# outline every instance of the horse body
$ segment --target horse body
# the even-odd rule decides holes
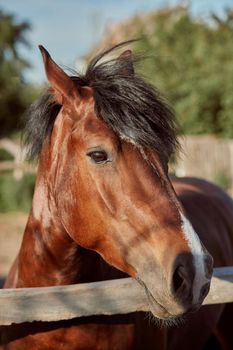
[[[25,231],[20,251],[6,281],[5,288],[37,287],[87,282],[130,276],[136,278],[145,290],[151,312],[157,317],[170,321],[199,308],[208,291],[212,272],[212,259],[206,249],[213,254],[216,264],[232,264],[232,239],[229,235],[233,211],[230,199],[217,188],[195,180],[174,180],[173,186],[167,174],[167,162],[176,144],[174,125],[169,111],[152,89],[141,80],[134,77],[131,56],[128,50],[116,60],[96,65],[98,58],[89,67],[85,77],[70,78],[52,60],[48,53],[42,48],[46,73],[52,88],[32,109],[29,125],[28,137],[33,146],[32,153],[39,153],[40,158],[32,208]],[[182,338],[182,333],[200,323],[200,315],[212,316],[199,341],[200,349],[217,325],[224,307],[211,308],[209,313],[199,310],[176,334],[151,326],[142,313],[122,316],[98,317],[44,324],[39,322],[1,328],[1,340],[7,350],[26,349],[118,349],[165,348],[181,349],[186,340],[190,342],[190,336]],[[194,226],[206,248],[201,244],[193,228]],[[219,230],[223,236],[219,240]]]

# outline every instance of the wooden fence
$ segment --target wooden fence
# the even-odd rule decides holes
[[[126,278],[115,280],[65,286],[34,288],[10,289],[0,290],[0,325],[10,325],[13,323],[17,323],[37,321],[54,321],[71,319],[82,316],[124,314],[139,311],[148,311],[148,305],[144,289],[133,278]],[[214,275],[212,279],[210,291],[203,304],[213,304],[233,302],[233,267],[214,268]]]

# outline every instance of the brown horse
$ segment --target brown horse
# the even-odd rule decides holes
[[[39,166],[32,206],[19,254],[12,267],[4,288],[37,287],[87,282],[129,276],[136,278],[146,293],[151,313],[156,317],[170,322],[199,308],[208,292],[212,273],[212,259],[195,232],[193,225],[219,264],[232,264],[232,255],[229,240],[228,214],[232,220],[233,207],[227,196],[210,185],[195,184],[190,181],[174,181],[179,200],[168,176],[167,163],[177,145],[175,125],[172,113],[157,93],[150,85],[134,74],[132,54],[128,49],[116,59],[103,62],[99,61],[114,48],[99,55],[90,62],[85,75],[70,77],[54,62],[44,48],[40,47],[44,62],[46,74],[51,87],[30,109],[26,127],[26,139],[30,147],[31,156],[39,156]],[[148,322],[142,314],[107,317],[91,317],[69,321],[46,323],[37,322],[1,328],[1,339],[4,349],[10,350],[67,349],[149,349],[182,348],[183,344],[189,344],[191,337],[184,334],[191,326],[193,333],[197,332],[198,349],[202,348],[217,325],[223,312],[223,306],[207,309],[203,308],[195,314],[175,333],[160,330]],[[211,317],[208,323],[200,323],[200,317]],[[216,233],[220,229],[226,242]],[[209,194],[205,193],[204,185],[208,188]],[[213,239],[208,235],[214,230]],[[193,328],[196,323],[200,327]]]

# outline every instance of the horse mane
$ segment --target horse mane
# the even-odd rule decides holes
[[[118,136],[131,142],[140,147],[153,149],[163,158],[168,159],[172,153],[176,150],[178,143],[176,135],[176,122],[172,111],[154,87],[136,74],[132,74],[133,64],[140,59],[126,55],[121,58],[110,59],[103,61],[108,54],[112,54],[115,50],[129,43],[130,42],[124,42],[110,48],[99,54],[91,60],[86,70],[85,74],[77,74],[70,78],[79,86],[88,86],[92,87],[95,104],[95,110],[98,117],[105,121]],[[44,141],[51,132],[56,118],[61,108],[61,106],[54,102],[52,94],[48,89],[44,94],[31,105],[27,111],[25,123],[25,135],[24,139],[28,149],[28,154],[30,158],[38,158]]]

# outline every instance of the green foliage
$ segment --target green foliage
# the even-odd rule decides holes
[[[148,33],[148,27],[150,34],[136,44],[136,51],[152,53],[154,56],[146,60],[142,69],[145,76],[150,78],[151,82],[158,87],[173,105],[183,133],[190,134],[198,134],[207,133],[219,135],[225,137],[233,137],[233,29],[233,10],[226,10],[224,18],[218,18],[215,14],[207,20],[194,19],[185,8],[169,8],[160,11],[151,16],[149,20],[137,23],[138,35],[143,37],[144,33]]]
[[[28,212],[31,206],[31,201],[34,187],[35,177],[31,175],[25,175],[20,181],[16,181],[13,177],[12,172],[5,172],[0,174],[0,212],[17,211],[23,211]]]
[[[0,137],[8,135],[20,128],[20,117],[27,107],[38,94],[38,88],[32,86],[26,83],[23,78],[24,70],[30,66],[19,54],[18,47],[19,44],[29,45],[26,39],[26,32],[31,28],[27,22],[17,23],[13,15],[9,15],[0,10],[0,91],[0,123],[1,127],[0,130]]]
[[[14,157],[9,153],[5,150],[0,148],[0,161],[14,160]]]

